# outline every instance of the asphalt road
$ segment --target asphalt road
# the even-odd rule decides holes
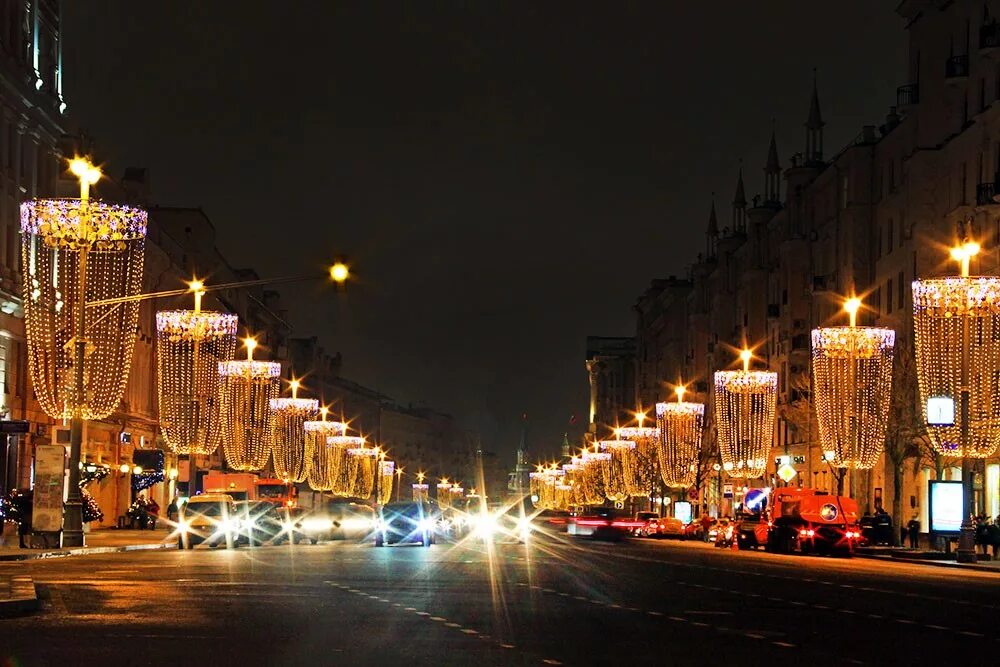
[[[348,543],[187,552],[139,552],[3,564],[0,568],[27,568],[44,598],[42,613],[0,621],[0,665],[387,665],[499,665],[876,664],[1000,665],[1000,576],[907,564],[716,550],[706,545],[660,541],[599,543],[562,536],[541,538],[531,545],[466,543],[382,548]]]

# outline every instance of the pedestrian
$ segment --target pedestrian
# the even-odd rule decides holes
[[[704,542],[708,542],[710,529],[713,523],[713,518],[708,514],[707,508],[703,508],[699,523],[702,534],[702,539]]]
[[[997,560],[998,556],[998,552],[1000,552],[1000,522],[1000,517],[996,517],[990,524],[988,534],[990,543],[992,546],[992,560]]]
[[[912,549],[918,549],[918,541],[920,529],[920,522],[917,514],[915,512],[906,527],[908,532],[909,542],[909,547]]]
[[[169,522],[174,523],[176,522],[178,511],[177,497],[175,496],[170,500],[172,501],[168,504],[167,511],[167,517]]]
[[[146,524],[151,530],[155,530],[157,520],[160,509],[158,504],[151,496],[147,501],[145,509],[146,509]]]

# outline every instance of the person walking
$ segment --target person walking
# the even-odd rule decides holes
[[[169,522],[174,523],[176,522],[177,517],[179,509],[178,510],[177,497],[175,496],[170,500],[172,501],[168,504],[167,511],[167,518]]]
[[[709,541],[709,532],[711,527],[714,522],[712,518],[708,513],[707,508],[703,508],[699,522],[702,534],[702,539],[705,543]]]
[[[920,529],[920,522],[917,514],[915,512],[906,527],[909,539],[909,547],[912,549],[917,549]]]

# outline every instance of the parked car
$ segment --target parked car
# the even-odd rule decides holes
[[[376,547],[382,547],[389,544],[418,543],[428,547],[434,544],[442,513],[436,504],[428,502],[397,502],[386,504],[380,508],[378,526],[376,527],[374,541]]]
[[[652,536],[648,533],[647,529],[660,518],[658,512],[648,511],[641,511],[636,513],[635,519],[643,523],[643,525],[633,530],[631,535],[639,537],[648,537]]]
[[[198,544],[204,543],[211,547],[224,543],[228,549],[238,545],[239,521],[233,498],[226,494],[203,494],[192,497],[179,509],[178,530],[178,549],[191,549]]]
[[[663,517],[648,522],[644,530],[648,537],[687,539],[688,535],[687,526],[679,519],[675,517]]]

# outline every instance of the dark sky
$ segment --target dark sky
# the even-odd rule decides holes
[[[555,451],[571,414],[578,415],[577,433],[586,421],[585,336],[633,334],[632,304],[651,278],[684,273],[703,244],[703,231],[713,190],[725,225],[740,158],[745,163],[748,197],[760,190],[768,135],[774,118],[782,162],[801,149],[813,67],[817,68],[829,155],[869,124],[880,124],[903,77],[905,31],[892,2],[798,0],[686,2],[157,2],[89,0],[64,4],[64,82],[71,115],[96,137],[113,174],[129,166],[149,167],[158,204],[203,206],[219,231],[219,246],[235,266],[253,266],[264,276],[292,274],[346,252],[359,278],[343,301],[283,290],[298,335],[319,334],[329,350],[343,351],[346,376],[398,397],[449,411],[482,431],[485,445],[506,453],[515,449],[522,413],[528,413],[534,451]]]

